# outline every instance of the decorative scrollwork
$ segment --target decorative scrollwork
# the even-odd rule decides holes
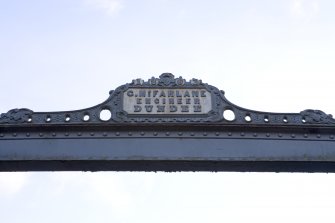
[[[181,76],[175,80],[175,83],[180,86],[184,85],[186,81],[187,80],[183,79]]]
[[[202,84],[202,81],[198,79],[193,78],[193,79],[190,80],[191,85],[198,85]]]
[[[172,84],[175,83],[175,79],[173,74],[169,73],[164,73],[160,75],[160,79],[159,82],[162,86],[163,85],[167,86]]]
[[[170,73],[164,73],[159,76],[159,78],[152,77],[146,81],[140,78],[135,79],[129,84],[132,86],[141,86],[145,87],[156,86],[172,87],[177,86],[204,86],[204,85],[200,79],[196,79],[194,78],[189,81],[187,81],[183,78],[181,76],[177,78],[172,74]]]
[[[134,85],[143,85],[144,81],[143,79],[139,78],[138,79],[134,79],[131,84]]]
[[[26,108],[18,109],[13,109],[0,115],[0,124],[18,124],[22,123],[34,125],[39,125],[60,124],[64,125],[79,124],[87,125],[125,123],[154,123],[158,124],[163,123],[214,123],[218,125],[225,125],[248,126],[252,125],[269,126],[293,126],[300,125],[304,128],[305,124],[318,126],[319,125],[335,126],[335,120],[331,115],[327,114],[320,110],[314,110],[310,109],[297,113],[272,113],[252,110],[243,108],[236,105],[227,100],[224,92],[211,85],[204,83],[199,79],[194,78],[187,81],[181,77],[176,78],[172,73],[164,73],[157,77],[153,77],[145,81],[139,78],[135,79],[131,82],[120,86],[113,91],[109,92],[110,96],[106,101],[93,107],[74,111],[54,112],[34,112]],[[101,120],[100,116],[103,109],[108,109],[111,113],[111,117],[108,122]],[[140,113],[136,110],[129,109],[128,104],[134,108],[140,104],[142,105],[142,110],[147,112]],[[233,120],[226,119],[224,114],[227,110],[232,112],[234,116]],[[152,107],[156,105],[156,113],[152,112]],[[90,118],[89,121],[83,119],[87,114]],[[164,113],[164,109],[169,109],[169,113]],[[176,113],[176,106],[180,106],[178,109],[179,113]],[[158,111],[158,106],[163,109]],[[136,96],[139,100],[135,101]],[[151,107],[150,110],[145,106]],[[133,100],[131,103],[127,100]]]
[[[306,109],[308,110],[305,110],[300,113],[303,117],[303,119],[306,123],[317,124],[326,124],[335,123],[335,119],[333,119],[332,115],[329,115],[324,112],[320,110]]]
[[[153,77],[152,78],[148,80],[148,83],[151,85],[156,85],[160,82],[159,81],[157,78]]]
[[[15,123],[20,123],[29,122],[29,118],[30,119],[33,112],[34,111],[24,108],[20,109],[12,109],[10,110],[6,113],[2,113],[0,116],[0,123],[10,123],[8,124]]]

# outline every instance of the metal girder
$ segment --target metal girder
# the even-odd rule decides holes
[[[137,79],[110,92],[110,97],[104,102],[91,108],[74,111],[60,112],[34,112],[28,109],[14,109],[0,115],[0,171],[55,171],[62,170],[103,171],[107,170],[126,171],[254,171],[295,172],[335,172],[335,119],[319,110],[308,110],[298,113],[272,113],[255,111],[242,108],[231,103],[224,96],[224,92],[197,79],[186,81],[182,77],[176,78],[171,74],[163,74],[158,78],[151,78],[147,82]],[[231,113],[230,117],[226,116],[227,111]],[[107,112],[111,117],[103,116]]]

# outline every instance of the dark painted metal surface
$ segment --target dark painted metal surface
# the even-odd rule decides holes
[[[197,79],[187,81],[181,77],[176,78],[171,74],[163,74],[158,78],[151,78],[147,82],[137,79],[110,92],[109,98],[104,102],[91,108],[74,111],[58,112],[34,112],[28,109],[14,109],[0,115],[0,171],[16,171],[73,170],[96,171],[107,170],[128,171],[246,171],[335,172],[335,119],[320,110],[306,110],[299,113],[268,113],[241,108],[228,101],[224,96],[224,92]],[[111,118],[102,117],[101,111],[110,112]],[[233,112],[233,117],[224,116],[227,111]],[[159,110],[164,106],[165,111]]]

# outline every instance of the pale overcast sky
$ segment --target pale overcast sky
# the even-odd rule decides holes
[[[27,0],[0,0],[0,113],[19,107],[29,108],[35,111],[73,110],[92,106],[106,100],[109,91],[136,78],[147,79],[165,72],[170,72],[187,79],[198,78],[225,91],[228,99],[237,105],[251,109],[276,112],[299,112],[307,108],[320,109],[335,115],[334,85],[335,77],[335,0],[238,0],[234,1],[160,0],[75,0],[71,1],[59,0],[47,1]],[[335,218],[335,174],[231,173],[200,173],[56,172],[0,173],[0,222],[20,223],[71,222],[153,222],[333,222]]]

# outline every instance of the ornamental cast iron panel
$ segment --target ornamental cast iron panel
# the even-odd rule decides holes
[[[225,98],[224,92],[195,78],[187,81],[181,77],[175,78],[171,73],[164,73],[157,78],[153,77],[147,81],[136,79],[111,91],[108,100],[93,107],[75,111],[53,112],[35,112],[26,108],[11,110],[0,115],[0,171],[35,170],[95,170],[196,171],[282,171],[334,172],[335,152],[335,120],[332,116],[320,110],[307,109],[299,113],[273,113],[250,110],[235,105]]]

